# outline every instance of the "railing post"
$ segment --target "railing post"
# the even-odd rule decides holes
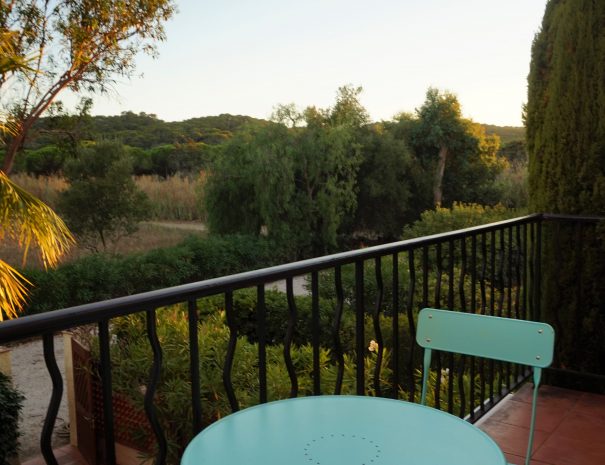
[[[356,331],[356,391],[358,395],[365,395],[365,375],[364,371],[365,359],[365,350],[364,327],[365,318],[364,303],[364,262],[361,260],[355,262],[355,285]]]

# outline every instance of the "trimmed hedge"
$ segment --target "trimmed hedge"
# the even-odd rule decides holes
[[[25,314],[32,314],[154,290],[269,266],[283,262],[283,256],[273,243],[263,238],[235,235],[229,236],[200,238],[191,236],[178,246],[125,256],[115,256],[103,254],[94,254],[63,265],[53,270],[27,270],[23,273],[34,285]]]

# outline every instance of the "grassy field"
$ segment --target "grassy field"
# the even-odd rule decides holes
[[[170,224],[162,225],[158,224],[142,223],[138,232],[131,236],[122,238],[115,243],[110,243],[107,249],[107,253],[124,254],[142,252],[154,249],[173,246],[178,244],[189,235],[205,235],[205,232],[194,227],[180,228]],[[5,237],[0,246],[0,258],[10,264],[18,267],[22,267],[22,255],[17,243]],[[91,253],[88,249],[76,245],[62,261],[66,262]],[[27,266],[33,268],[42,268],[42,263],[36,250],[33,246],[28,255]],[[99,250],[103,250],[100,243]]]
[[[201,221],[205,219],[202,203],[202,190],[205,177],[201,176],[194,178],[174,176],[165,179],[152,176],[141,176],[135,178],[135,183],[149,197],[152,206],[151,219],[161,221]],[[60,192],[66,189],[68,185],[64,179],[56,176],[46,177],[35,177],[21,173],[10,177],[13,181],[33,194],[55,209]]]

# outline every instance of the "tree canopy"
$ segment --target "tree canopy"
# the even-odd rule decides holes
[[[0,73],[0,93],[1,103],[15,129],[8,140],[2,170],[8,174],[11,170],[16,156],[34,123],[44,114],[62,91],[68,88],[76,92],[104,92],[109,89],[117,76],[128,77],[133,73],[135,64],[134,59],[138,51],[155,54],[155,42],[165,38],[163,24],[174,14],[175,6],[173,0],[147,0],[128,2],[117,0],[59,0],[55,2],[40,0],[15,0],[0,3],[0,31],[12,49],[11,60],[18,59],[28,66],[13,67],[8,73]]]

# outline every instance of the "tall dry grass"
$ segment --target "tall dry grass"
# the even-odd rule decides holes
[[[186,177],[181,177],[177,175],[164,179],[153,176],[140,176],[135,179],[136,184],[142,191],[146,193],[150,200],[152,205],[151,218],[157,220],[180,221],[203,221],[205,218],[201,197],[201,193],[204,181],[204,177],[201,175],[194,178]]]
[[[52,208],[55,209],[57,204],[57,200],[60,193],[68,187],[68,183],[63,178],[56,176],[46,176],[36,177],[28,175],[24,173],[18,173],[14,175],[11,175],[11,180],[18,184],[20,186],[43,201]]]
[[[152,206],[151,219],[161,221],[204,221],[205,217],[201,197],[202,188],[205,181],[205,175],[201,174],[195,177],[189,177],[173,176],[165,179],[154,176],[143,176],[135,178],[136,185],[149,197]],[[45,202],[52,208],[56,208],[59,194],[69,186],[63,178],[55,176],[38,178],[22,173],[10,177],[13,181]]]
[[[144,252],[155,249],[175,246],[191,235],[204,235],[204,232],[177,228],[146,223],[142,223],[137,232],[130,236],[123,237],[114,242],[109,242],[105,251],[114,254],[126,255],[131,253]],[[22,258],[22,252],[19,248],[17,242],[9,238],[4,238],[0,244],[0,258],[11,265],[19,268],[23,266]],[[92,253],[90,249],[77,244],[62,258],[61,263],[69,262]],[[25,266],[36,269],[43,269],[43,264],[41,260],[37,246],[32,245]],[[104,251],[99,240],[98,250]]]

